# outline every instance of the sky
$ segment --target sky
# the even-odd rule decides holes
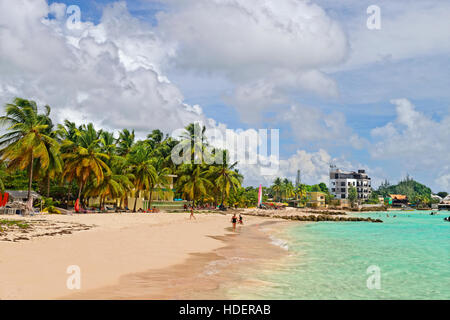
[[[309,184],[327,182],[330,163],[344,170],[366,169],[376,186],[386,179],[394,183],[409,175],[432,188],[434,192],[450,190],[450,2],[437,0],[351,0],[343,1],[321,0],[189,0],[134,1],[78,0],[56,1],[34,0],[0,0],[0,104],[4,105],[17,96],[33,99],[41,105],[50,104],[55,121],[92,122],[98,127],[114,130],[133,127],[142,136],[156,128],[170,133],[194,121],[200,121],[209,128],[232,131],[237,137],[261,129],[279,129],[280,145],[276,174],[262,175],[260,165],[241,163],[239,168],[245,177],[244,185],[269,184],[276,175],[295,180],[297,170],[301,170],[302,181]],[[371,20],[374,13],[367,8],[372,5],[379,7],[379,19]],[[368,22],[379,22],[379,29],[368,28]]]

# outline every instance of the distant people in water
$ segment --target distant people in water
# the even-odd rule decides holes
[[[233,214],[233,216],[231,220],[233,228],[233,231],[236,231],[236,227],[237,219],[236,214]]]

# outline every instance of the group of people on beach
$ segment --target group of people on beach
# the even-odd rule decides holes
[[[239,224],[243,225],[243,218],[241,214],[239,214],[239,220],[238,222],[238,218],[235,213],[234,215],[233,213],[233,217],[231,218],[231,222],[233,227],[233,231],[236,231],[236,226],[239,221]]]
[[[231,220],[233,231],[236,231],[236,226],[238,222],[241,225],[243,225],[243,218],[241,214],[239,214],[239,219],[236,215],[236,213],[234,213],[231,219]],[[188,219],[192,220],[192,219],[196,220],[195,216],[194,215],[194,209],[191,205],[190,207],[190,218]]]

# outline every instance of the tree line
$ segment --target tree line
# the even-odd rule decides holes
[[[209,145],[205,137],[195,137],[196,132],[204,132],[204,127],[199,129],[200,124],[188,124],[179,139],[172,138],[158,129],[154,130],[143,139],[137,140],[134,130],[124,129],[119,132],[117,138],[114,133],[101,129],[97,130],[92,123],[86,124],[77,124],[69,120],[56,124],[50,119],[51,108],[46,105],[41,113],[36,102],[16,97],[12,103],[5,105],[5,114],[0,117],[0,124],[6,132],[0,138],[0,188],[20,189],[26,186],[29,199],[33,189],[49,197],[66,204],[78,198],[86,206],[89,198],[98,198],[102,207],[108,200],[120,199],[119,207],[125,206],[128,198],[134,195],[133,211],[136,211],[136,205],[139,194],[143,192],[147,195],[151,206],[153,193],[171,193],[190,201],[195,205],[202,202],[230,204],[231,199],[236,202],[247,202],[245,189],[241,187],[243,177],[236,168],[237,163],[230,163],[227,150],[213,149],[213,155],[222,159],[207,165],[204,160],[176,165],[171,159],[171,152],[178,143],[190,143],[193,148],[205,148]],[[171,175],[176,175],[175,191],[169,189]],[[202,140],[202,145],[196,146],[197,142]]]

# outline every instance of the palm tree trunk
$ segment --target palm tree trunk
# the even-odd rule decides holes
[[[50,197],[50,177],[48,174],[47,179],[47,197]]]
[[[67,189],[68,187],[67,196],[67,209],[68,209],[70,198],[70,184],[68,184],[68,185]]]
[[[28,193],[27,195],[28,201],[31,197],[32,179],[33,177],[33,162],[34,160],[33,153],[31,153],[30,165],[29,170],[29,176]]]
[[[222,187],[221,198],[221,203],[223,207],[224,200],[224,196],[225,182],[224,182]]]
[[[138,200],[139,192],[137,191],[136,190],[135,199],[133,212],[136,212],[137,200]]]
[[[78,195],[77,199],[80,199],[83,185],[83,183],[81,180],[79,188]]]
[[[151,186],[149,197],[149,203],[148,210],[151,210],[152,209],[151,204],[152,204],[152,200],[153,186]]]

